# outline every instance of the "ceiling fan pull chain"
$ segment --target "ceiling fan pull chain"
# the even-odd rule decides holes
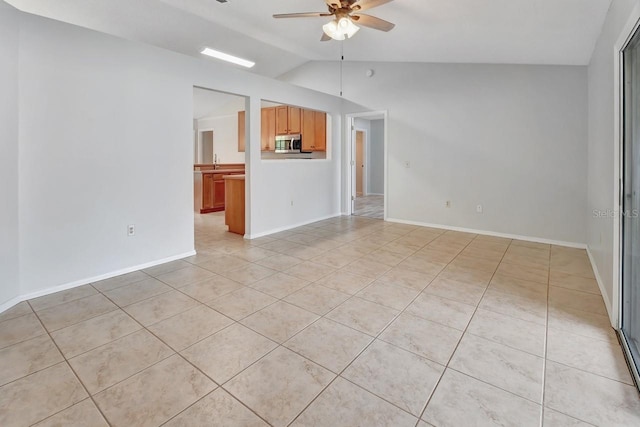
[[[344,41],[340,41],[341,48],[341,52],[340,71],[340,95],[342,98],[343,94],[343,73],[344,53]]]

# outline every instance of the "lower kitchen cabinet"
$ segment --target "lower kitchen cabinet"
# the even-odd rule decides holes
[[[220,169],[213,171],[206,171],[196,174],[194,185],[194,192],[195,210],[202,214],[213,212],[221,211],[225,210],[225,187],[224,176],[233,175],[243,175],[245,170],[236,170],[231,172]]]

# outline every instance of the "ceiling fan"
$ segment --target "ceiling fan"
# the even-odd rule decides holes
[[[360,13],[362,11],[374,8],[393,1],[394,0],[324,0],[328,8],[328,12],[320,12],[277,14],[273,15],[274,18],[334,17],[334,19],[323,26],[324,33],[320,41],[337,40],[343,40],[346,38],[351,38],[359,29],[358,25],[371,28],[378,30],[387,32],[394,28],[395,24],[373,16]]]

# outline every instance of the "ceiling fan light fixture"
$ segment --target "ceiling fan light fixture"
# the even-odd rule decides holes
[[[335,40],[339,40],[340,41],[346,38],[350,38],[358,32],[360,28],[354,24],[352,20],[347,17],[343,17],[338,20],[333,20],[322,26],[325,34]]]

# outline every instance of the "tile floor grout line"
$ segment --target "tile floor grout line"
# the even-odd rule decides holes
[[[506,248],[491,277],[488,282],[486,287],[468,322],[450,357],[445,366],[445,370],[439,379],[434,388],[426,403],[420,416],[422,420],[427,409],[428,405],[435,394],[438,387],[447,369],[451,369],[457,372],[459,372],[449,366],[468,330],[470,324],[478,310],[481,303],[490,285],[506,255],[513,243],[513,239],[510,239],[509,244]],[[476,235],[465,247],[461,252],[472,244],[471,243],[477,239],[478,235]],[[464,374],[472,378],[487,383],[472,376]],[[489,384],[495,387],[495,385]]]
[[[124,379],[100,391],[99,394],[127,380],[172,357],[176,355],[178,356],[189,365],[211,381],[216,387],[216,388],[190,404],[179,413],[181,413],[197,403],[213,392],[218,388],[223,386],[217,382],[198,367],[187,359],[178,351],[177,351],[167,343],[148,329],[141,323],[137,319],[133,318],[141,327],[160,341],[166,346],[171,349],[174,353],[158,361],[147,367]],[[177,413],[175,416],[165,421],[160,425],[165,424],[178,415]],[[235,322],[222,329],[223,330],[239,322]],[[243,402],[236,398],[243,406],[247,406]],[[246,407],[249,409],[256,415],[263,419],[250,408]],[[211,336],[216,333],[209,335]],[[224,390],[228,392],[225,388]],[[216,332],[220,332],[221,330]]]
[[[449,369],[449,365],[459,346],[467,330],[469,325],[478,309],[479,305],[483,298],[500,263],[499,262],[492,276],[489,280],[478,303],[475,307],[473,314],[470,317],[464,330],[457,341],[456,345],[448,359],[444,369],[437,381],[431,393],[427,399],[418,418],[422,421],[428,406],[437,390],[447,369]],[[463,249],[446,265],[436,277],[440,276],[440,273],[446,269],[458,256],[461,253],[475,240],[476,240],[478,235],[477,235],[467,243]],[[511,243],[507,246],[507,250],[511,244]],[[416,426],[420,423],[418,422]]]
[[[374,336],[370,335],[369,334],[358,330],[333,319],[324,317],[325,316],[356,296],[357,293],[352,295],[346,300],[331,310],[321,317],[352,329],[373,338],[360,352],[356,354],[346,366],[337,374],[335,378],[316,395],[297,415],[289,424],[290,425],[296,421],[328,388],[337,378],[340,378],[347,381],[390,404],[404,412],[416,418],[416,416],[405,409],[400,407],[394,403],[359,385],[342,376],[342,375],[370,346],[378,340],[380,336],[399,316],[403,314],[406,309],[419,297],[422,292],[435,278],[434,276],[427,284],[402,310],[391,309],[399,312]],[[401,350],[407,351],[395,345],[382,340],[379,340]],[[359,292],[374,283],[377,279],[374,280],[357,292]],[[373,302],[372,303],[388,308],[389,307]],[[289,339],[291,339],[303,331],[300,331]],[[421,417],[417,416],[417,421],[418,423]],[[424,358],[434,363],[438,363],[426,358]],[[392,269],[398,266],[397,265],[390,268]],[[300,355],[305,358],[307,357],[301,354]],[[334,373],[329,368],[328,371]],[[416,249],[412,254],[418,251]],[[378,277],[382,277],[385,273]],[[314,363],[318,364],[310,359],[309,359]]]
[[[71,324],[64,326],[64,327],[49,331],[45,326],[45,330],[51,333],[56,332],[57,332],[68,327],[74,326],[84,322],[88,320],[91,320],[106,314],[108,314],[118,310],[121,309],[121,308],[111,301],[110,302],[114,304],[115,308],[112,308],[111,310],[94,315]],[[82,298],[82,299],[86,298],[90,298],[97,295],[94,295],[86,297]],[[36,313],[37,315],[37,313],[34,309],[34,313]],[[39,314],[37,318],[40,318]],[[80,300],[76,300],[76,301],[80,301],[81,299]]]
[[[546,359],[555,364],[561,365],[568,368],[585,373],[598,377],[627,386],[634,387],[633,382],[629,383],[613,378],[597,373],[583,369],[564,363],[556,361],[552,359]]]
[[[477,381],[487,385],[493,388],[498,389],[513,396],[527,401],[541,407],[542,405],[541,403],[534,400],[528,397],[525,397],[514,392],[497,385],[491,383],[486,380],[480,379],[468,373],[463,372],[458,369],[450,367],[446,368],[450,370],[463,375]]]
[[[44,324],[40,318],[31,305],[29,301],[27,302],[33,311],[41,325],[47,333],[49,338],[53,343],[61,356],[62,356],[63,360],[64,361],[59,363],[65,363],[84,390],[88,397],[86,398],[90,399],[95,407],[101,415],[106,423],[110,426],[112,425],[109,421],[106,416],[102,410],[98,405],[93,396],[89,391],[87,387],[80,377],[76,371],[71,365],[69,361],[61,350],[49,331],[46,328]],[[35,424],[41,422],[50,417],[70,408],[87,399],[82,399],[82,400],[71,405],[55,413],[50,415],[42,420],[37,421]]]
[[[40,321],[39,321],[42,326],[44,330],[44,332],[39,335],[34,336],[26,339],[21,340],[1,348],[0,347],[0,351],[7,349],[14,346],[15,345],[24,343],[34,338],[35,338],[39,337],[48,333],[48,331]],[[26,314],[13,319],[8,319],[10,320],[14,320],[19,318],[28,316],[32,314],[34,314],[35,316],[35,312],[31,312],[33,313],[28,313]]]
[[[224,316],[233,321],[232,323],[200,340],[184,349],[180,351],[177,351],[167,343],[166,343],[159,337],[149,330],[144,325],[140,325],[170,348],[176,352],[174,354],[179,356],[186,362],[216,385],[216,389],[213,390],[190,404],[177,414],[164,422],[161,425],[168,423],[172,419],[176,417],[181,413],[192,407],[219,388],[220,388],[229,394],[237,401],[261,419],[270,424],[266,420],[229,391],[222,386],[230,381],[242,372],[243,372],[251,366],[258,362],[281,346],[280,344],[270,338],[263,335],[256,331],[253,331],[278,345],[270,351],[223,383],[219,383],[181,354],[181,352],[213,336],[220,332],[238,324],[243,327],[247,327],[239,322],[217,311],[206,304],[196,300],[201,304]],[[164,319],[155,323],[159,323],[168,319]],[[268,306],[275,304],[278,301],[276,301]],[[178,314],[185,313],[182,312]],[[225,296],[223,295],[219,297]],[[137,373],[143,372],[141,371]]]
[[[195,342],[184,349],[179,351],[176,350],[155,334],[146,326],[145,326],[122,307],[118,306],[119,310],[138,324],[142,329],[146,330],[161,341],[176,353],[179,353],[196,344],[234,325],[237,321],[216,310],[204,303],[183,293],[183,294],[197,302],[199,304],[171,316],[148,325],[150,327],[162,322],[176,317],[196,308],[203,306],[208,308],[232,321],[232,323],[209,335]],[[139,331],[138,330],[126,335],[127,336]],[[117,340],[117,339],[105,344],[102,345],[106,345]],[[102,346],[101,345],[92,349],[93,350]],[[103,294],[106,298],[110,298]],[[117,338],[120,339],[125,336]],[[154,296],[160,296],[161,294]],[[84,354],[89,351],[82,353]],[[129,305],[136,304],[134,303]]]
[[[387,342],[379,338],[393,322],[395,322],[406,310],[421,294],[433,281],[437,276],[436,274],[427,284],[402,310],[393,310],[399,311],[373,338],[366,347],[362,349],[340,372],[333,381],[329,384],[322,390],[315,397],[296,417],[292,422],[293,423],[330,385],[332,383],[339,377],[353,384],[371,394],[379,398],[410,415],[417,418],[417,423],[419,423],[421,419],[421,415],[416,416],[405,409],[400,407],[394,403],[370,390],[363,387],[343,376],[342,375],[362,354],[378,340],[379,340],[400,350],[406,351],[410,353],[415,354],[415,353],[409,351],[397,346],[397,345]],[[439,378],[441,378],[444,373],[446,366],[444,366],[439,363],[420,355],[416,355],[429,361],[437,364],[445,368]],[[435,390],[440,379],[439,379],[431,393],[431,397],[435,391]],[[426,244],[419,249],[411,253],[414,254],[428,244]],[[344,325],[340,322],[336,322],[342,325]],[[356,297],[355,293],[352,297]],[[397,267],[397,265],[393,267],[392,268]],[[384,307],[384,305],[378,304]],[[424,411],[424,407],[421,413]],[[445,266],[441,271],[444,270]],[[333,320],[328,318],[327,318],[329,320]],[[426,402],[425,407],[426,409]]]
[[[499,342],[489,338],[477,334],[470,331],[466,331],[466,333],[475,337],[494,344],[498,344],[507,348],[521,352],[542,359],[544,358],[544,355],[536,354],[531,352],[527,350],[523,350],[512,345]],[[533,323],[537,326],[541,326],[543,325]],[[490,313],[495,313],[494,311]],[[499,312],[495,314],[500,314]]]
[[[260,415],[247,405],[241,400],[230,392],[230,391],[223,387],[223,385],[229,382],[233,377],[223,383],[219,383],[203,371],[179,352],[176,352],[184,361],[190,365],[215,384],[216,388],[190,404],[178,413],[161,424],[162,425],[167,423],[192,407],[218,389],[221,389],[230,395],[238,402],[261,419],[271,426],[271,424]],[[277,349],[280,346],[278,345],[259,359],[260,360]]]
[[[94,289],[100,293],[102,293],[121,288],[127,286],[129,286],[154,277],[146,273],[142,270],[135,270],[135,271],[118,276],[115,276],[111,278],[89,283],[88,285],[92,286]],[[108,289],[107,291],[103,291],[96,287],[97,284],[119,277],[129,274],[135,273],[136,272],[141,272],[149,277],[147,277],[128,283],[112,288]]]

